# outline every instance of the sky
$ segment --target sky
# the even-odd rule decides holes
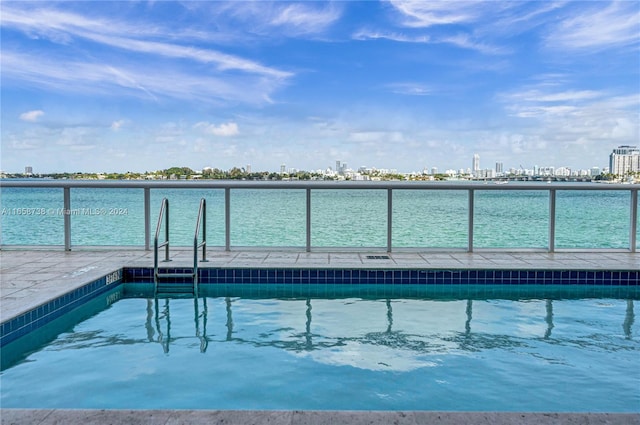
[[[619,145],[640,145],[640,1],[575,1],[388,1],[287,2],[149,1],[0,1],[1,45],[1,149],[0,170],[20,173],[29,165],[35,173],[152,171],[177,166],[226,169],[251,166],[252,171],[279,171],[281,167],[309,170],[334,168],[337,159],[355,170],[362,166],[404,172],[471,168],[473,155],[478,153],[483,170],[502,161],[505,170],[549,166],[582,169],[607,167],[610,152]]]

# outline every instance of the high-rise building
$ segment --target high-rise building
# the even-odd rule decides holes
[[[25,173],[23,174],[28,175],[32,175],[33,173],[33,171],[32,166],[26,166],[25,169]]]
[[[503,163],[501,162],[496,162],[496,165],[495,170],[497,174],[502,174],[503,172]]]
[[[609,166],[609,172],[613,174],[622,176],[632,172],[640,172],[640,150],[635,146],[622,145],[617,148],[613,149],[613,151],[610,155]]]
[[[472,169],[473,173],[476,174],[480,169],[480,158],[478,154],[474,154],[473,156]]]
[[[280,168],[280,174],[285,174],[286,166],[286,164],[282,164]]]

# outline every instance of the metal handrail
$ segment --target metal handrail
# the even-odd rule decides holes
[[[197,297],[198,291],[198,249],[202,247],[202,262],[207,262],[206,255],[206,198],[201,198],[195,231],[194,236],[194,251],[193,256],[194,264],[193,268],[194,280],[194,293]],[[198,243],[200,227],[202,223],[202,242]]]
[[[159,274],[158,255],[159,248],[165,247],[165,262],[171,261],[169,258],[169,203],[167,198],[163,198],[162,200],[154,241],[154,280],[156,294],[158,287],[158,278],[163,277],[178,277],[191,276],[193,279],[193,290],[196,297],[198,296],[198,250],[202,247],[202,262],[207,262],[206,255],[206,198],[201,199],[195,228],[193,244],[194,251],[193,256],[193,266],[192,273],[171,273]],[[162,227],[163,217],[165,226],[165,241],[159,244],[159,235]],[[202,242],[198,242],[201,226],[202,228]]]
[[[158,250],[163,247],[165,248],[165,257],[164,262],[170,262],[169,255],[169,202],[167,198],[163,198],[161,204],[154,240],[154,281],[157,280],[158,270]],[[165,231],[165,241],[159,245],[159,236],[162,225],[163,219],[164,217]]]
[[[0,182],[1,187],[63,188],[63,200],[64,210],[68,211],[70,207],[70,188],[135,188],[144,189],[145,232],[145,249],[150,249],[147,237],[150,233],[150,189],[223,189],[225,202],[224,208],[225,222],[224,228],[225,238],[224,250],[229,251],[231,246],[230,205],[230,191],[238,189],[294,189],[306,191],[306,250],[311,251],[311,191],[316,190],[334,189],[341,190],[386,190],[388,194],[387,223],[387,251],[392,251],[392,193],[397,190],[444,190],[467,191],[469,202],[467,231],[468,235],[467,251],[474,251],[474,194],[478,191],[510,191],[514,190],[529,191],[546,191],[549,195],[549,244],[546,251],[552,252],[556,251],[555,242],[556,220],[555,201],[557,192],[590,190],[601,191],[625,191],[630,194],[629,251],[637,253],[638,206],[639,184],[568,183],[558,182],[553,184],[512,182],[507,185],[494,185],[477,182],[419,182],[393,181],[389,182],[353,181],[245,181],[214,180],[192,181],[106,181],[75,180],[21,180],[5,179]],[[65,213],[64,222],[65,250],[71,250],[71,216]]]

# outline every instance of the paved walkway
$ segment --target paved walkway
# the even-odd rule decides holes
[[[546,413],[490,412],[435,412],[423,411],[401,412],[374,411],[228,411],[113,410],[44,410],[9,409],[2,411],[2,424],[49,425],[96,425],[109,424],[113,425],[136,424],[178,425],[186,424],[229,425],[339,425],[343,424],[360,425],[428,425],[542,425],[547,424],[562,425],[611,425],[640,424],[640,414]]]

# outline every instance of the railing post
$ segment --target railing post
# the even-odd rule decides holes
[[[392,189],[388,187],[387,192],[387,252],[392,252],[392,222],[393,206],[393,202]]]
[[[206,221],[207,223],[206,214],[206,199],[203,198],[201,202],[202,202],[203,206],[202,217],[202,231],[203,237],[202,256],[202,260],[203,262],[207,262],[206,255]]]
[[[150,215],[151,213],[150,204],[150,188],[145,186],[144,190],[144,218],[145,240],[145,250],[150,251],[150,246],[151,219]]]
[[[311,189],[307,187],[306,192],[306,252],[311,252]]]
[[[231,244],[230,239],[230,234],[231,220],[230,213],[230,188],[226,186],[225,191],[225,250],[230,252],[230,246]]]
[[[548,252],[555,252],[555,230],[556,208],[556,189],[550,189],[549,192],[549,233]]]
[[[630,213],[630,251],[634,253],[637,251],[636,244],[637,246],[637,235],[638,207],[638,189],[632,189],[630,195],[631,200]]]
[[[474,234],[473,236],[474,222],[474,190],[469,188],[468,193],[468,235],[468,245],[467,252],[473,252],[473,242]]]
[[[166,208],[165,215],[165,240],[166,244],[165,249],[165,260],[163,260],[167,262],[170,261],[169,254],[170,256],[169,233],[169,228],[170,222],[169,213],[170,207],[168,199],[165,199]]]
[[[71,251],[71,215],[70,192],[70,187],[63,187],[63,206],[64,238],[64,246],[65,251]]]

